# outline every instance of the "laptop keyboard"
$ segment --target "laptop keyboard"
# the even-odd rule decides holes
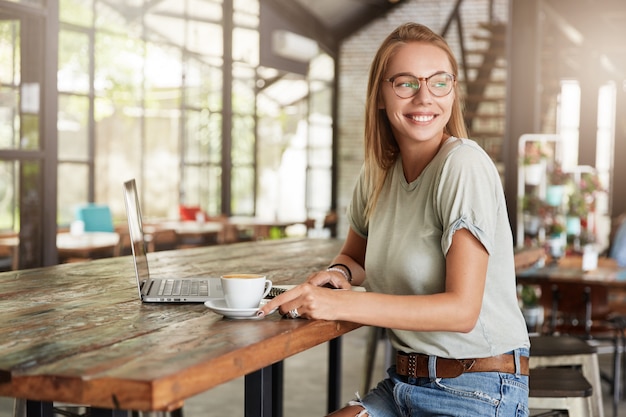
[[[209,285],[208,281],[192,280],[176,280],[168,279],[166,280],[162,280],[159,288],[158,295],[163,296],[208,296],[209,290]]]

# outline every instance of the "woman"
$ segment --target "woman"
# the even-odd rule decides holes
[[[513,242],[499,175],[489,156],[466,136],[457,81],[458,65],[446,41],[423,25],[410,23],[398,27],[381,45],[371,66],[367,92],[365,138],[365,162],[347,212],[350,228],[343,247],[328,269],[309,276],[306,283],[276,298],[258,312],[261,316],[276,308],[292,317],[349,321],[388,328],[392,344],[398,352],[395,366],[388,371],[389,376],[374,389],[332,416],[528,416],[528,333],[516,299]],[[352,285],[367,285],[369,292],[335,291],[324,286],[347,289]]]

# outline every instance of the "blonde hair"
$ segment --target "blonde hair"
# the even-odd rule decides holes
[[[370,70],[367,91],[365,113],[365,175],[368,192],[368,199],[365,211],[366,220],[369,220],[385,182],[389,171],[393,166],[400,152],[399,147],[392,133],[391,126],[384,109],[380,109],[378,104],[382,102],[381,91],[383,78],[390,60],[394,55],[399,47],[411,42],[422,42],[429,43],[443,50],[447,54],[454,75],[458,76],[458,65],[453,53],[445,39],[425,26],[417,23],[406,23],[395,29],[383,42],[379,48],[373,60]],[[443,131],[450,135],[463,138],[468,136],[462,112],[462,104],[459,86],[455,82],[454,91],[455,97],[452,107],[451,116]]]

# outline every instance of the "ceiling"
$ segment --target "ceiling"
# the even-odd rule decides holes
[[[337,38],[342,39],[350,35],[371,21],[382,16],[394,7],[402,3],[403,0],[315,0],[295,0],[299,5],[308,11],[326,27]]]
[[[626,34],[626,2],[622,0],[538,0],[537,2],[545,12],[546,20],[550,29],[560,33],[563,38],[559,40],[560,53],[567,54],[572,70],[587,66],[590,58],[601,57],[605,70],[612,66],[611,71],[617,75],[626,75],[626,49],[623,44]],[[309,36],[315,38],[331,55],[335,55],[342,41],[372,21],[385,15],[388,11],[409,0],[263,0],[270,3],[285,16],[297,22]]]
[[[332,56],[336,55],[342,40],[351,35],[372,21],[383,17],[388,11],[408,0],[263,0],[263,3],[270,6],[286,19],[298,26],[301,33],[318,41],[321,47]]]
[[[544,0],[542,4],[545,15],[546,23],[545,27],[559,33],[560,37],[555,43],[560,57],[566,59],[564,67],[574,75],[580,74],[594,76],[598,68],[593,66],[595,62],[599,62],[601,68],[616,78],[626,79],[626,49],[623,44],[626,37],[626,2],[622,0]]]

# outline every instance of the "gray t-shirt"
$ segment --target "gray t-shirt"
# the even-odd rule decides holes
[[[490,255],[482,307],[475,329],[468,333],[446,332],[419,332],[391,330],[391,342],[397,350],[454,358],[488,357],[530,345],[525,322],[517,302],[513,241],[500,177],[491,159],[474,141],[451,137],[444,144],[435,157],[414,182],[406,183],[400,158],[390,172],[368,226],[365,221],[364,212],[368,195],[366,182],[362,173],[355,187],[353,198],[348,210],[348,219],[354,231],[368,240],[365,264],[366,278],[365,285],[370,291],[399,295],[440,293],[445,290],[445,257],[451,245],[454,232],[462,228],[469,230],[483,245]]]

